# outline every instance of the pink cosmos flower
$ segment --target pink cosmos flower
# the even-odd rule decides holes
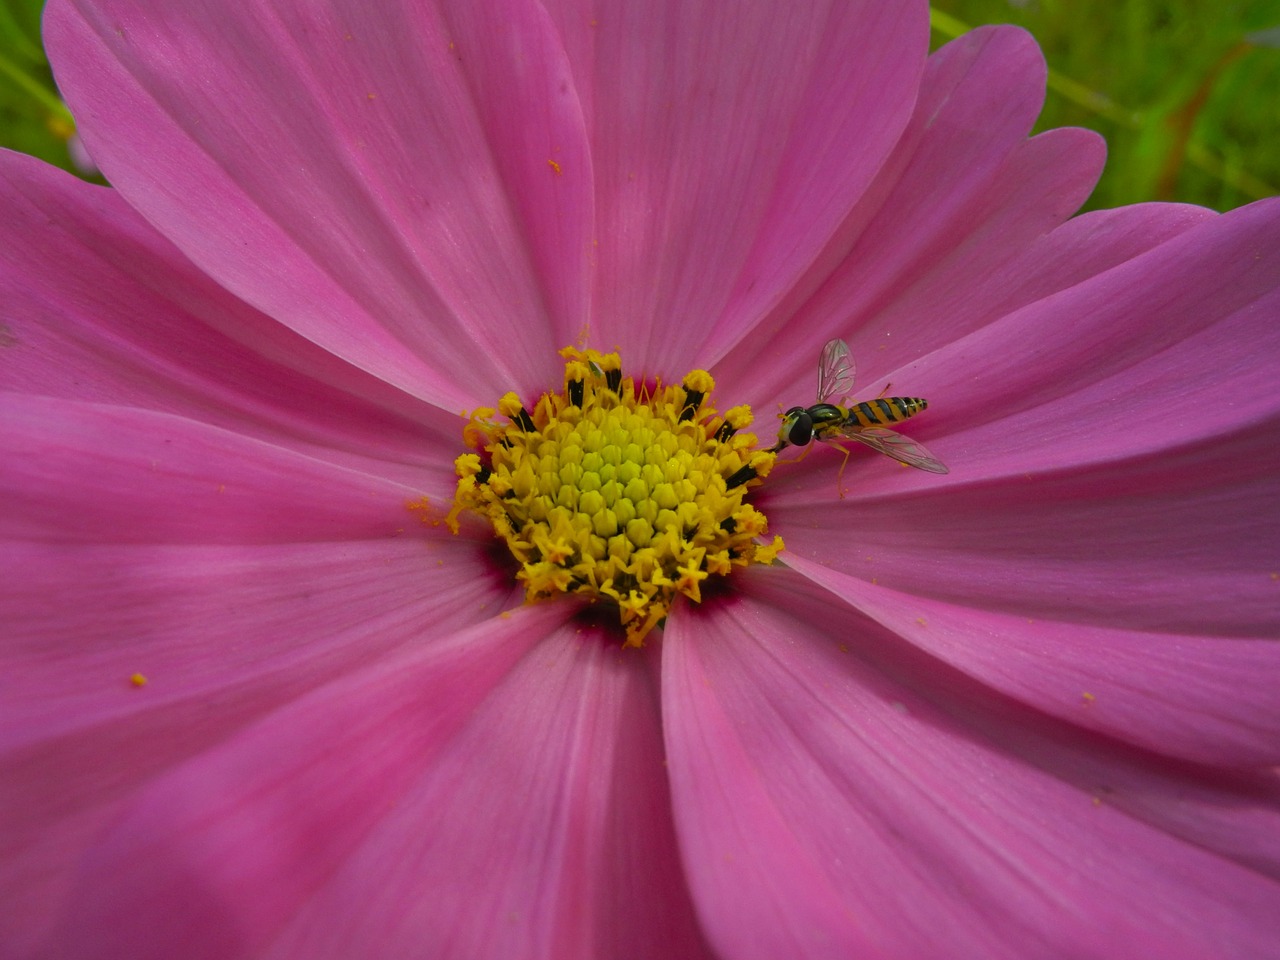
[[[112,190],[87,186],[21,155],[0,156],[0,484],[1,934],[6,957],[549,957],[1227,958],[1280,956],[1280,646],[1280,206],[1268,201],[1224,215],[1178,205],[1145,205],[1071,218],[1104,161],[1099,138],[1079,129],[1029,136],[1045,73],[1035,44],[1015,29],[977,30],[926,59],[926,8],[919,3],[500,0],[155,5],[137,0],[50,0],[45,31],[61,87]],[[837,491],[838,452],[778,464],[752,497],[786,545],[777,562],[736,571],[700,605],[682,601],[639,651],[571,598],[528,605],[488,531],[419,524],[406,502],[450,503],[464,410],[559,388],[564,344],[618,348],[625,370],[674,382],[695,366],[712,371],[719,408],[750,402],[767,443],[777,407],[812,403],[818,349],[832,336],[849,340],[867,396],[886,386],[931,402],[907,430],[952,469],[941,478],[857,449]]]

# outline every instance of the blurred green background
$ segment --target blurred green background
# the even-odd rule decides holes
[[[939,0],[933,6],[934,46],[983,23],[1016,23],[1028,29],[1040,42],[1050,66],[1049,98],[1037,129],[1069,125],[1087,126],[1103,133],[1109,144],[1108,168],[1088,207],[1106,207],[1152,199],[1177,199],[1225,210],[1280,191],[1280,0]],[[0,0],[0,145],[42,157],[74,171],[71,117],[57,96],[39,42],[39,16],[43,0]]]
[[[1036,130],[1072,125],[1093,128],[1104,135],[1109,146],[1106,172],[1086,208],[1107,207],[1147,200],[1180,200],[1225,210],[1280,192],[1280,0],[938,0],[932,7],[935,46],[982,23],[1015,23],[1031,31],[1043,49],[1051,72],[1046,105]]]

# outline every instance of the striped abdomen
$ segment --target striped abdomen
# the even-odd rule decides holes
[[[926,409],[928,403],[925,399],[913,397],[886,397],[858,403],[850,408],[846,423],[865,427],[878,426],[888,426],[905,420]]]

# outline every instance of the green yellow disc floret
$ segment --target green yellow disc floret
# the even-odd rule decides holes
[[[619,355],[565,348],[564,391],[544,394],[530,411],[513,392],[502,397],[497,410],[479,409],[470,416],[463,438],[475,451],[457,458],[458,489],[447,523],[456,534],[460,512],[471,509],[487,518],[516,559],[529,602],[571,592],[617,605],[628,645],[640,645],[647,634],[665,619],[677,594],[700,602],[702,581],[754,562],[771,562],[783,545],[779,537],[766,542],[767,520],[745,498],[773,466],[774,454],[756,448],[756,436],[738,432],[752,422],[749,407],[739,406],[718,415],[708,399],[715,383],[706,371],[694,370],[679,385],[646,387],[622,376]]]

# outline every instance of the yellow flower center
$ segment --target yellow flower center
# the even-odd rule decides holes
[[[678,593],[700,603],[702,581],[754,562],[771,562],[783,546],[780,537],[766,543],[767,519],[746,501],[746,494],[771,470],[775,455],[755,448],[756,436],[737,432],[751,423],[750,408],[740,405],[719,416],[708,399],[715,383],[706,371],[694,370],[677,386],[639,386],[621,374],[619,355],[565,348],[564,391],[544,394],[530,412],[513,392],[500,399],[498,411],[486,407],[473,412],[463,433],[467,444],[478,451],[457,458],[458,489],[447,523],[456,534],[460,512],[470,509],[488,518],[519,564],[528,602],[572,592],[617,605],[628,645],[640,646],[648,632],[662,623]],[[509,423],[492,420],[499,410]]]

